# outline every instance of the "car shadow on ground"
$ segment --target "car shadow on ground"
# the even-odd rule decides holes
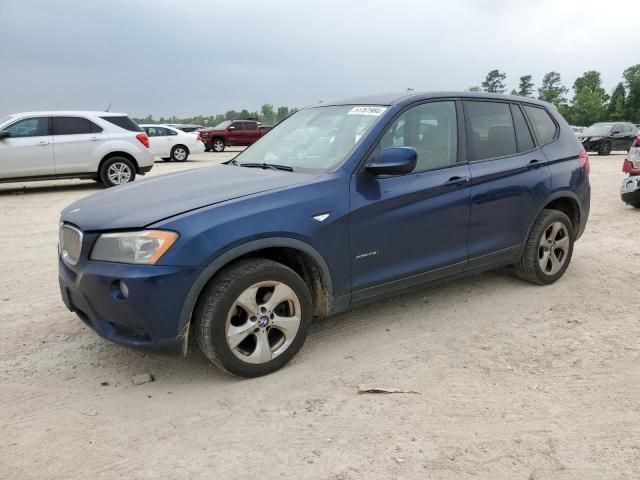
[[[42,185],[33,184],[16,186],[15,184],[0,185],[0,196],[24,195],[29,194],[43,194],[55,192],[70,192],[74,191],[83,192],[85,191],[89,193],[91,192],[104,190],[106,187],[103,185],[94,181],[86,181],[88,182],[70,184]]]

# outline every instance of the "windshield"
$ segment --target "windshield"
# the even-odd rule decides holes
[[[279,124],[259,141],[236,157],[236,161],[239,165],[250,163],[267,163],[290,167],[296,170],[328,170],[338,165],[362,137],[378,117],[385,111],[387,107],[373,106],[358,106],[348,105],[311,108],[299,111]]]
[[[231,123],[231,121],[223,121],[214,127],[214,128],[219,129],[226,129]]]
[[[612,124],[594,124],[583,131],[582,134],[585,136],[605,136],[609,135],[613,126]]]

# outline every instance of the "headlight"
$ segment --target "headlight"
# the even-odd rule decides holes
[[[590,137],[590,140],[593,141],[597,141],[602,139],[604,137]]]
[[[100,235],[93,248],[90,258],[94,260],[119,263],[142,264],[155,264],[179,237],[177,233],[169,231],[152,230],[130,232],[108,233]]]

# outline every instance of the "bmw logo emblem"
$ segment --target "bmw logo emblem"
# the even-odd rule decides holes
[[[259,318],[258,325],[262,328],[263,328],[267,326],[269,322],[269,317],[267,316],[262,316]]]

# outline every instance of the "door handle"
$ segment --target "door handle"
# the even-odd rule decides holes
[[[452,177],[444,183],[444,186],[457,186],[465,184],[469,182],[470,181],[469,177],[465,177],[456,176]]]
[[[41,146],[45,146],[49,144],[49,142],[47,141],[39,141],[38,145]]]
[[[541,164],[540,160],[534,159],[528,163],[528,168],[533,169],[535,169],[541,166]]]
[[[99,139],[96,137],[92,137],[91,136],[90,141],[96,141]]]

